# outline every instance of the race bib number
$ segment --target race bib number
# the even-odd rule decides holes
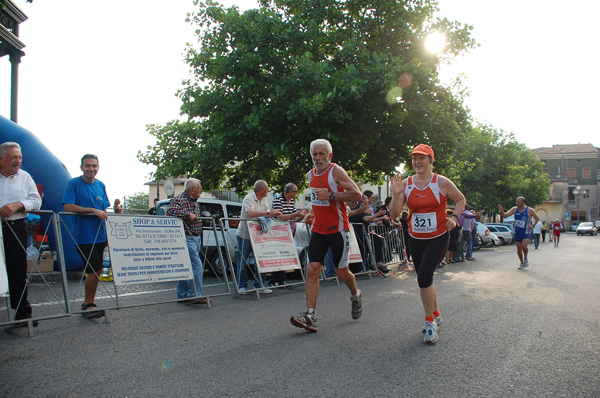
[[[329,200],[324,200],[326,201],[320,200],[318,199],[316,193],[316,188],[311,187],[310,189],[311,197],[311,201],[313,206],[329,206],[330,204]]]
[[[514,226],[518,228],[525,228],[526,226],[526,220],[520,219],[516,219],[514,223]]]
[[[416,233],[426,233],[435,232],[437,229],[437,220],[435,211],[430,213],[413,213],[411,221],[412,231]]]

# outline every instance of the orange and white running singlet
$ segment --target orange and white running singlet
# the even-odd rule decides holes
[[[408,178],[407,185],[405,190],[406,202],[410,212],[409,223],[409,232],[412,237],[418,239],[429,239],[437,237],[445,233],[448,229],[446,226],[446,215],[447,197],[441,193],[438,183],[438,174],[434,173],[429,183],[424,189],[420,189],[413,184],[413,175]]]
[[[327,170],[323,174],[317,175],[314,168],[306,174],[311,193],[312,211],[314,215],[314,219],[311,230],[324,235],[349,230],[349,223],[346,203],[339,201],[319,200],[315,193],[315,188],[324,188],[331,192],[344,192],[343,188],[337,185],[333,177],[333,171],[334,167],[338,167],[335,163],[331,163]]]

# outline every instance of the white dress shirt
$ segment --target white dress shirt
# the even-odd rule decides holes
[[[7,218],[9,220],[18,220],[27,217],[27,212],[34,211],[40,209],[42,201],[34,181],[30,174],[20,169],[16,174],[6,177],[0,173],[0,207],[15,202],[20,202],[24,205],[25,211],[16,212]]]

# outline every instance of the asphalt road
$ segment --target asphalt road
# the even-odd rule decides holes
[[[424,345],[422,331],[424,317],[413,272],[384,278],[359,277],[358,283],[365,295],[363,317],[352,321],[347,287],[326,281],[321,286],[318,308],[319,333],[309,333],[290,325],[289,318],[305,309],[303,288],[281,289],[270,295],[214,298],[212,308],[171,303],[109,311],[109,324],[76,316],[41,321],[30,339],[25,328],[0,333],[0,396],[5,397],[237,397],[241,396],[272,397],[594,397],[600,396],[600,332],[600,237],[564,235],[559,249],[548,243],[530,252],[530,268],[519,271],[515,244],[476,252],[476,261],[448,265],[435,275],[439,304],[444,320],[437,345]],[[134,296],[139,302],[150,301],[164,293]]]

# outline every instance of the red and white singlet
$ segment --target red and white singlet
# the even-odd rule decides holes
[[[413,176],[409,176],[405,190],[406,202],[410,212],[409,223],[409,232],[412,237],[418,239],[429,239],[437,237],[445,233],[448,229],[446,226],[446,215],[447,197],[441,193],[438,183],[438,174],[434,173],[429,183],[424,189],[420,189],[413,184]]]
[[[324,188],[331,192],[344,192],[343,188],[337,185],[333,177],[333,171],[334,167],[338,167],[335,163],[331,163],[327,170],[318,176],[314,168],[306,174],[311,193],[312,211],[314,215],[314,220],[312,226],[312,231],[326,235],[349,230],[349,223],[346,203],[339,201],[319,200],[315,193],[315,188]]]

